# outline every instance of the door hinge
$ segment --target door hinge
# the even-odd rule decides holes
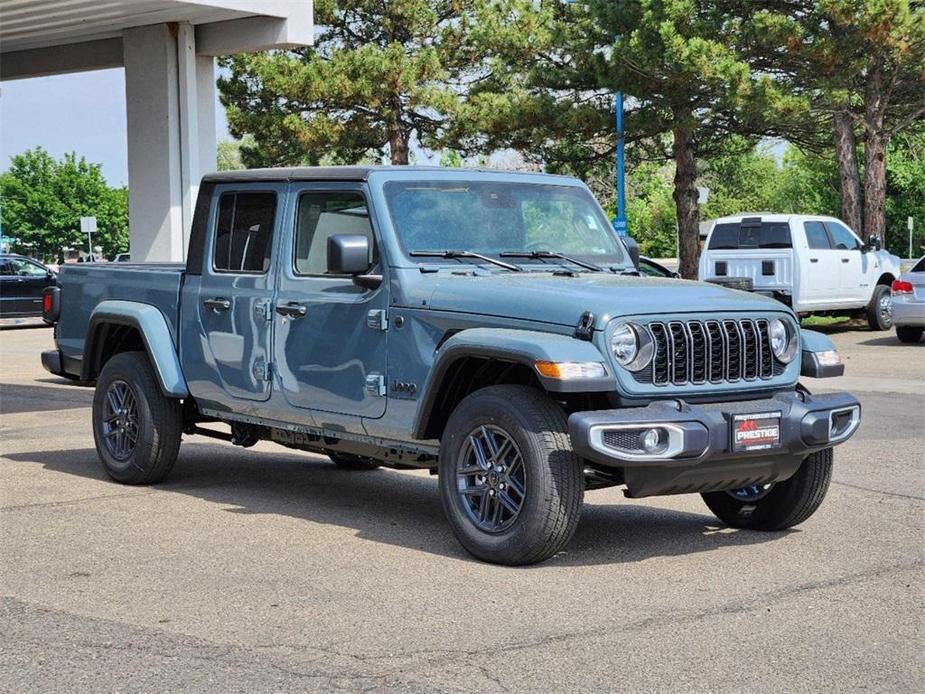
[[[365,383],[365,391],[371,395],[383,397],[386,395],[386,388],[385,377],[379,374],[371,373],[366,376]]]
[[[259,359],[254,362],[252,371],[255,378],[262,381],[272,381],[273,364],[262,359]]]
[[[377,330],[384,331],[388,330],[388,319],[386,310],[378,309],[373,309],[368,311],[367,316],[367,327]]]
[[[266,300],[255,303],[254,308],[254,313],[258,320],[262,320],[265,322],[271,322],[273,318],[272,302],[270,300]]]

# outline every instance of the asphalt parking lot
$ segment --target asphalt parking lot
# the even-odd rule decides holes
[[[841,328],[830,331],[848,365],[845,378],[808,383],[811,389],[847,389],[861,397],[865,419],[856,437],[837,451],[834,481],[819,513],[794,531],[767,534],[721,528],[697,496],[627,500],[617,488],[588,493],[580,527],[568,551],[537,567],[503,568],[475,562],[463,552],[443,520],[434,478],[422,472],[342,472],[319,458],[263,443],[250,451],[195,437],[185,441],[172,478],[156,488],[127,487],[108,482],[97,462],[90,427],[91,392],[44,373],[37,354],[53,344],[50,329],[0,329],[0,691],[234,691],[380,690],[478,692],[527,691],[925,691],[925,474],[925,345],[900,345],[893,335]]]

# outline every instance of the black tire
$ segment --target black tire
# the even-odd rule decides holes
[[[113,479],[124,484],[140,485],[160,482],[169,474],[176,460],[182,433],[182,408],[180,400],[166,397],[162,392],[146,352],[121,352],[106,362],[97,381],[92,410],[94,439],[99,457],[106,472]],[[108,417],[113,411],[109,393],[122,388],[122,383],[129,389],[135,405],[134,429],[136,436],[134,443],[117,452],[113,442],[118,439],[118,434],[112,435],[119,424],[119,418]],[[133,428],[122,420],[128,430]]]
[[[450,417],[442,437],[438,467],[441,498],[445,514],[456,537],[471,554],[482,560],[498,564],[519,565],[539,562],[561,551],[572,537],[579,520],[584,490],[582,464],[572,449],[564,411],[542,392],[525,386],[501,385],[478,390],[460,403]],[[493,532],[480,527],[458,486],[458,465],[464,464],[467,450],[471,451],[470,435],[477,435],[488,426],[515,446],[515,458],[521,461],[524,489],[518,512],[506,521],[510,524]],[[494,498],[495,507],[501,505],[501,496],[518,492],[509,479],[509,489]]]
[[[881,307],[881,302],[885,300],[891,301],[890,287],[884,285],[877,285],[874,291],[866,311],[866,316],[870,329],[876,331],[885,331],[891,329],[893,323],[891,311],[884,311]]]
[[[702,494],[703,499],[712,512],[725,524],[735,528],[768,531],[780,531],[804,522],[817,510],[826,495],[832,476],[833,450],[829,448],[810,455],[803,462],[798,470],[791,478],[773,485],[766,495],[754,501],[744,501],[725,491]]]
[[[911,326],[896,326],[896,335],[900,342],[910,344],[918,343],[921,339],[923,334],[923,328]]]
[[[379,468],[380,464],[375,459],[338,452],[328,452],[328,456],[335,465],[342,469],[354,471],[367,471]]]

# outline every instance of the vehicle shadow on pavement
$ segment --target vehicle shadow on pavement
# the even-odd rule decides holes
[[[894,333],[889,333],[885,336],[858,342],[858,345],[871,346],[887,346],[907,348],[925,345],[925,343],[921,340],[917,343],[901,343]]]
[[[46,323],[40,318],[36,319],[0,319],[0,331],[26,329],[51,328],[52,326]]]
[[[57,388],[19,384],[0,383],[0,414],[13,414],[82,408],[86,408],[92,405],[94,394],[92,390],[86,389],[78,389],[64,390]],[[48,381],[56,385],[60,385],[59,380]]]
[[[343,471],[321,457],[284,452],[245,452],[214,444],[186,443],[172,475],[155,489],[187,495],[222,506],[224,512],[239,514],[272,514],[353,529],[360,538],[458,559],[470,559],[453,536],[445,520],[438,495],[436,478],[383,469],[366,472]],[[685,555],[730,546],[757,544],[780,538],[787,533],[761,533],[723,529],[713,516],[648,506],[635,502],[624,505],[586,505],[577,532],[567,550],[539,567],[600,565],[634,562],[661,556]],[[107,480],[93,448],[73,450],[6,454],[7,459],[41,464],[47,469],[99,480]]]

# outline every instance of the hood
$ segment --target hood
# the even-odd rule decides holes
[[[612,275],[601,273],[585,273],[575,276],[557,276],[550,273],[525,272],[521,273],[496,273],[480,276],[458,276],[442,273],[428,274],[416,289],[417,306],[426,300],[431,309],[491,315],[565,325],[575,325],[586,310],[595,315],[595,329],[602,329],[611,319],[642,314],[647,316],[693,312],[746,312],[789,311],[783,304],[771,298],[756,294],[727,289],[718,285],[684,280]]]

